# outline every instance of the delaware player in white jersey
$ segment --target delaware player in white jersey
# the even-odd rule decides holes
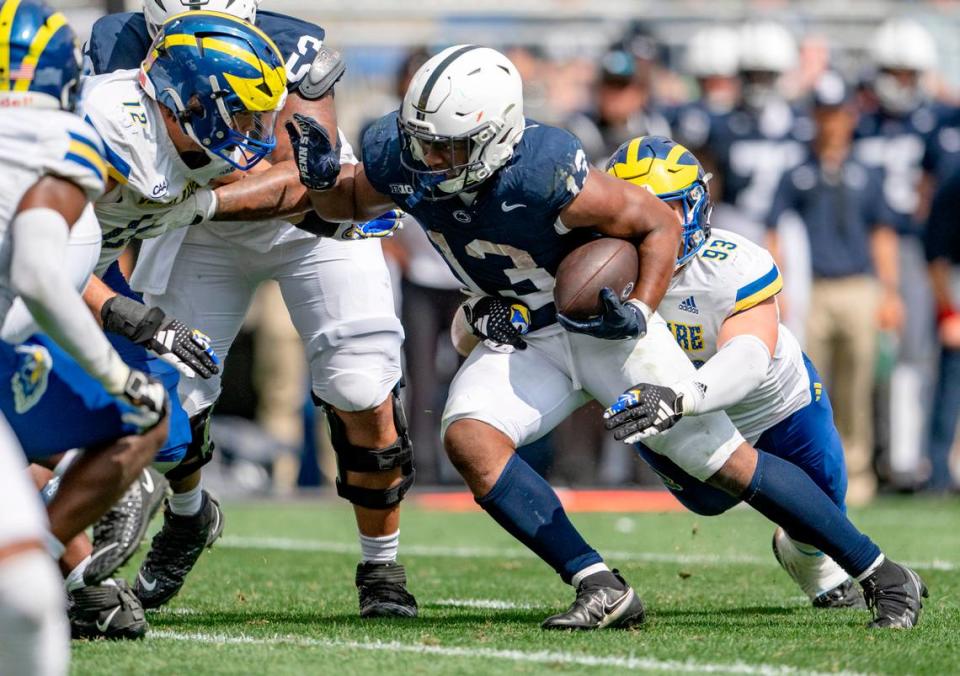
[[[273,149],[276,114],[287,94],[283,62],[273,42],[255,28],[231,15],[201,12],[166,23],[140,68],[89,78],[82,92],[82,113],[103,138],[110,177],[106,193],[95,205],[105,241],[96,277],[91,279],[84,296],[107,330],[116,336],[126,359],[136,360],[167,384],[176,387],[178,375],[208,377],[219,369],[207,337],[157,309],[148,307],[130,289],[114,260],[131,240],[155,237],[170,228],[191,225],[191,219],[177,221],[167,218],[176,207],[197,200],[198,191],[218,177],[252,168]],[[148,578],[139,577],[136,589],[169,590],[168,598],[176,592],[201,551],[218,537],[224,524],[218,504],[195,482],[184,501],[170,500],[171,510],[157,539],[176,541],[175,564],[160,567],[178,578],[173,589],[161,583],[162,571]],[[202,423],[194,434],[188,416],[177,400],[171,407],[171,434],[157,461],[171,481],[193,473],[204,457],[206,441]],[[176,365],[177,369],[148,353],[148,349]],[[196,537],[183,539],[184,532]]]
[[[344,242],[312,235],[337,233],[310,213],[300,229],[279,218],[303,214],[309,204],[298,177],[290,143],[284,138],[270,153],[268,170],[214,190],[201,189],[163,217],[170,225],[202,221],[202,225],[171,233],[144,244],[132,282],[147,302],[205,331],[217,353],[225,357],[239,330],[258,285],[269,279],[276,280],[310,360],[313,398],[326,409],[341,472],[337,491],[355,505],[363,557],[357,571],[361,616],[415,615],[417,602],[406,592],[404,568],[396,563],[400,500],[413,481],[412,452],[395,389],[400,379],[400,350],[403,334],[394,310],[388,273],[378,242]],[[256,11],[257,2],[213,0],[202,8],[217,9],[252,21],[279,46],[286,65],[289,94],[281,115],[283,120],[298,112],[317,117],[332,131],[337,130],[332,87],[344,70],[338,55],[323,46],[324,32],[319,26],[284,15]],[[137,65],[148,49],[152,34],[170,17],[195,7],[185,2],[149,0],[141,13],[106,15],[95,24],[87,49],[87,67],[98,74]],[[165,562],[172,557],[162,538],[155,540],[138,579],[137,591],[146,606],[161,605],[182,585],[182,576],[159,573],[160,569],[184,569]],[[220,382],[215,373],[210,379],[181,379],[180,392],[184,407],[194,420],[204,422],[220,393]],[[172,509],[198,488],[199,464],[195,474],[173,479]],[[331,167],[356,162],[348,143],[328,157]],[[361,235],[368,226],[340,228]]]
[[[66,543],[103,514],[153,457],[167,433],[164,413],[166,398],[162,385],[123,363],[83,304],[65,263],[69,231],[92,216],[87,204],[102,193],[106,174],[101,145],[95,131],[72,114],[80,73],[79,52],[74,34],[63,15],[36,0],[6,0],[0,4],[0,155],[4,170],[0,174],[0,321],[4,321],[18,296],[36,321],[21,321],[17,327],[7,326],[0,348],[0,408],[6,421],[0,430],[0,500],[0,652],[4,674],[56,674],[65,672],[68,656],[64,601],[57,572],[41,543],[58,559]],[[63,477],[62,489],[47,506],[52,521],[48,533],[37,493],[24,486],[23,456],[13,456],[20,445],[30,458],[43,458],[75,446],[86,449]],[[135,601],[126,586],[113,584],[100,590],[100,596],[114,598],[117,617],[126,598]],[[44,331],[17,343],[5,342],[23,330]]]
[[[768,251],[732,232],[709,228],[710,200],[705,174],[694,156],[686,148],[665,137],[647,136],[626,141],[609,160],[607,172],[648,189],[675,208],[684,226],[684,242],[671,283],[658,309],[678,343],[699,371],[671,385],[673,399],[666,389],[641,385],[625,394],[607,413],[607,426],[615,429],[617,438],[632,442],[650,432],[667,429],[680,413],[690,416],[723,409],[747,440],[758,448],[788,460],[802,468],[841,509],[844,505],[846,474],[843,451],[826,392],[815,369],[788,328],[780,324],[775,296],[784,285],[778,269]],[[863,599],[846,572],[816,548],[793,539],[779,527],[774,535],[774,551],[781,564],[818,607],[863,607]],[[740,501],[691,477],[665,457],[639,445],[640,455],[662,476],[665,484],[685,506],[702,515],[720,514]],[[663,399],[664,409],[655,408]]]

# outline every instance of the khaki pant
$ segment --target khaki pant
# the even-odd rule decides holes
[[[810,309],[807,321],[807,352],[829,388],[836,424],[844,445],[849,484],[848,503],[861,504],[870,500],[876,489],[876,477],[872,468],[873,435],[872,430],[873,406],[872,395],[877,344],[876,314],[879,301],[879,289],[875,279],[867,274],[841,278],[813,280]]]

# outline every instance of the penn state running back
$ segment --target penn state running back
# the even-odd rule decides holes
[[[414,616],[417,611],[415,598],[406,591],[404,567],[397,563],[399,504],[413,480],[412,451],[396,389],[400,380],[401,326],[395,314],[386,265],[378,242],[344,242],[317,238],[312,232],[347,239],[386,235],[398,224],[398,219],[331,228],[311,214],[297,227],[278,219],[306,212],[308,203],[294,164],[289,143],[284,138],[269,154],[270,169],[219,189],[202,189],[163,218],[170,226],[192,221],[196,225],[144,243],[132,282],[149,304],[204,330],[216,352],[225,358],[261,281],[276,280],[306,349],[311,368],[313,394],[333,425],[333,445],[340,461],[339,493],[355,505],[362,554],[356,577],[362,616]],[[285,61],[288,94],[280,119],[299,111],[321,119],[329,131],[337,130],[332,88],[344,71],[340,55],[324,46],[325,33],[322,27],[281,14],[258,12],[255,0],[215,0],[198,9],[222,11],[253,22],[274,40]],[[138,65],[149,48],[151,37],[170,18],[185,11],[197,13],[198,8],[186,2],[146,0],[143,12],[104,16],[95,24],[87,49],[87,67],[98,73]],[[182,576],[157,577],[151,568],[184,569],[166,562],[181,556],[159,538],[141,572],[147,581],[136,589],[152,606],[165,602],[182,583]],[[181,379],[181,400],[199,429],[220,393],[220,379],[215,373],[208,379]],[[175,478],[172,506],[179,514],[196,513],[196,501],[179,508],[183,496],[198,495],[199,465],[192,475]],[[357,162],[345,139],[330,160],[332,167]],[[145,588],[159,578],[157,589]]]
[[[351,194],[311,191],[312,202],[323,218],[348,220],[380,210],[391,201],[408,210],[425,229],[454,272],[472,291],[489,296],[488,314],[473,326],[486,332],[510,324],[518,300],[531,308],[531,327],[515,349],[494,350],[485,342],[474,349],[452,383],[442,422],[445,447],[481,506],[499,523],[577,588],[577,598],[567,611],[547,619],[543,628],[602,628],[642,623],[645,608],[637,595],[576,532],[550,486],[514,453],[516,447],[540,437],[591,397],[609,406],[618,398],[617,386],[640,373],[662,384],[693,375],[695,369],[673,339],[661,317],[653,313],[670,281],[681,242],[680,223],[670,209],[644,189],[587,167],[578,140],[567,132],[523,118],[522,80],[511,62],[494,49],[460,44],[438,53],[415,73],[399,111],[377,120],[363,137],[363,167],[352,171]],[[654,449],[697,478],[744,499],[762,513],[827,552],[868,587],[876,589],[883,556],[878,547],[851,525],[833,502],[797,466],[749,446],[721,411],[685,421],[651,440]],[[605,288],[600,295],[603,310],[598,317],[582,321],[549,316],[554,272],[563,254],[580,238],[579,231],[638,238],[642,274],[631,299],[624,301]],[[328,169],[320,160],[331,146],[326,130],[311,120],[298,117],[296,129],[287,127],[299,151],[301,177],[307,186],[322,184]],[[914,623],[919,606],[920,585],[911,591],[911,615],[897,626]],[[891,604],[882,612],[884,623],[900,620],[905,608]],[[488,332],[484,339],[507,343]]]

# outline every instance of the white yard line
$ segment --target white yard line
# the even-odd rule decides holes
[[[359,546],[355,543],[290,539],[286,538],[233,536],[228,535],[220,539],[214,546],[239,549],[264,549],[271,550],[352,554],[359,553]],[[604,550],[603,555],[609,560],[664,563],[717,565],[722,564],[736,564],[767,565],[774,561],[773,556],[765,557],[745,555],[713,555],[618,551]],[[519,548],[507,548],[401,544],[402,556],[432,556],[458,558],[494,558],[501,559],[534,557],[533,552]],[[941,560],[926,561],[903,561],[905,565],[922,570],[954,571],[960,569],[960,565],[954,562]]]
[[[529,651],[430,645],[392,641],[360,641],[314,638],[292,635],[278,635],[270,637],[232,636],[220,634],[192,633],[155,630],[149,633],[149,639],[198,642],[219,645],[283,645],[340,650],[379,651],[486,660],[495,659],[523,663],[576,665],[590,667],[611,667],[629,670],[686,673],[740,674],[754,676],[822,676],[818,673],[785,666],[739,662],[723,663],[705,663],[693,661],[663,660],[632,655],[616,656],[599,656],[557,651]],[[830,672],[834,675],[857,676],[851,672]]]
[[[532,609],[537,607],[529,604],[496,599],[462,599],[450,598],[433,601],[429,601],[424,605],[434,606],[499,610],[524,609]]]

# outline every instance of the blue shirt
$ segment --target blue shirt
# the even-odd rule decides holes
[[[394,112],[379,119],[368,128],[362,140],[362,153],[365,175],[376,190],[392,198],[397,205],[411,214],[425,230],[431,242],[463,284],[475,292],[523,301],[531,310],[532,330],[554,323],[556,312],[553,300],[554,275],[562,259],[573,249],[596,234],[578,229],[567,233],[557,227],[559,214],[581,190],[588,172],[586,156],[577,138],[567,131],[527,120],[525,131],[510,160],[482,184],[471,204],[457,196],[439,201],[412,200],[414,181],[400,161],[402,152],[397,121],[399,113]]]
[[[766,220],[768,228],[775,227],[783,213],[789,210],[794,212],[802,219],[808,234],[813,275],[818,278],[833,278],[872,273],[870,233],[879,225],[890,225],[895,216],[886,204],[882,191],[882,174],[879,169],[870,168],[855,160],[849,159],[844,164],[839,177],[827,177],[817,161],[812,159],[786,173],[779,183],[770,212]]]
[[[928,222],[924,235],[927,261],[945,259],[954,264],[960,264],[960,168],[945,179],[936,190],[931,206]]]

